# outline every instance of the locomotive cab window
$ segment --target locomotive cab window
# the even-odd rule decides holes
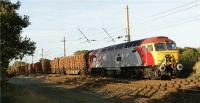
[[[176,50],[176,46],[175,43],[167,43],[166,46],[167,44],[167,49],[170,50]]]
[[[149,51],[153,51],[153,46],[151,45],[147,45],[148,52]]]
[[[157,51],[159,51],[166,50],[166,46],[165,43],[157,43],[155,44],[154,44],[156,52]]]

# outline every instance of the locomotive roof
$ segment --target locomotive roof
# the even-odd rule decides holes
[[[165,36],[158,36],[156,37],[152,37],[138,40],[130,41],[132,42],[123,43],[115,45],[113,45],[102,48],[97,49],[92,51],[94,53],[95,53],[101,50],[101,52],[104,52],[106,50],[112,50],[116,49],[127,48],[131,47],[140,46],[142,44],[152,43],[167,42],[173,42],[174,44],[174,41]]]
[[[142,45],[143,44],[152,43],[165,42],[173,42],[173,43],[175,42],[167,37],[163,36],[156,36],[158,37],[154,37],[143,39]]]

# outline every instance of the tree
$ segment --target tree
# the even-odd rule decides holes
[[[90,52],[87,50],[79,50],[75,52],[74,51],[74,55],[79,55],[80,54]]]
[[[42,62],[43,59],[43,62],[50,62],[50,60],[45,58],[42,59],[41,57],[39,60],[39,62]]]
[[[182,72],[182,76],[187,76],[191,73],[193,72],[193,68],[195,64],[198,60],[198,53],[197,49],[188,47],[186,47],[182,50],[181,57],[181,62],[183,65],[184,66],[184,70]]]
[[[24,56],[25,55],[29,55],[33,54],[36,47],[35,46],[35,42],[31,41],[30,38],[26,37],[23,37],[19,34],[21,34],[23,28],[26,28],[29,24],[30,26],[29,17],[25,15],[22,16],[17,13],[17,9],[18,10],[20,6],[20,2],[19,1],[16,3],[12,3],[8,0],[1,0],[0,3],[0,12],[1,24],[0,22],[1,28],[1,36],[0,40],[1,50],[0,56],[1,58],[0,62],[1,68],[7,68],[9,63],[12,59],[18,59],[18,58],[22,59]]]
[[[198,50],[198,61],[200,61],[200,47],[196,50]]]
[[[177,47],[177,49],[178,49],[180,54],[182,54],[182,53],[184,49],[180,47]]]
[[[28,63],[21,61],[15,61],[12,65],[11,67],[19,67],[19,66],[28,64]]]

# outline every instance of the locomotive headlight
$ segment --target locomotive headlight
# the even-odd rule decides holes
[[[177,63],[177,70],[183,70],[183,65],[179,63],[178,65]]]
[[[166,70],[166,68],[164,64],[162,64],[161,66],[160,64],[159,70],[162,72]]]

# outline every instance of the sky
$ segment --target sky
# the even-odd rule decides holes
[[[126,21],[125,8],[127,4],[129,7],[130,22],[131,36],[131,41],[150,37],[159,36],[166,36],[175,41],[176,41],[178,47],[200,47],[200,0],[20,0],[21,4],[20,8],[17,12],[21,15],[28,15],[30,19],[31,25],[23,29],[22,35],[23,37],[27,36],[32,40],[36,42],[36,50],[34,56],[34,62],[37,62],[41,57],[42,47],[44,51],[44,57],[50,59],[63,56],[63,38],[66,37],[66,55],[72,55],[75,51],[84,49],[91,50],[125,42],[126,28]],[[83,36],[78,30],[79,27],[89,40],[97,40],[90,43],[85,42],[86,40]],[[104,32],[102,28],[105,28],[109,33],[115,40],[115,42],[112,42],[108,35]],[[27,62],[31,63],[31,56],[26,56],[23,60]],[[124,36],[118,40],[117,36]],[[10,0],[14,3],[19,0]]]

